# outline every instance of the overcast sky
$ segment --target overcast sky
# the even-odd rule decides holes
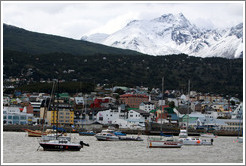
[[[244,21],[244,6],[243,2],[238,3],[233,1],[229,2],[223,2],[212,3],[211,1],[200,3],[194,2],[190,3],[184,2],[168,2],[155,1],[135,2],[133,3],[129,1],[123,2],[72,2],[48,2],[42,1],[38,2],[3,2],[3,0],[1,5],[2,9],[1,22],[23,28],[32,31],[62,36],[76,39],[80,39],[84,35],[95,33],[106,33],[110,34],[118,30],[123,27],[132,20],[140,20],[144,19],[148,20],[159,17],[164,14],[171,13],[175,14],[179,13],[183,13],[184,15],[191,23],[196,25],[201,28],[207,27],[210,28],[224,28],[234,26]]]

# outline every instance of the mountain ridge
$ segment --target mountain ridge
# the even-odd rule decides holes
[[[164,14],[160,17],[149,20],[135,20],[131,21],[124,27],[116,32],[105,37],[104,40],[99,41],[88,36],[86,38],[89,41],[119,48],[124,48],[134,50],[145,54],[154,55],[163,55],[184,53],[189,55],[201,57],[214,57],[237,58],[242,57],[243,52],[243,44],[242,40],[243,36],[243,23],[241,23],[228,29],[219,30],[217,29],[206,29],[200,30],[196,25],[191,23],[182,13],[176,15],[170,14]],[[81,38],[85,39],[85,37]]]
[[[137,55],[142,54],[135,51],[123,49],[115,48],[107,46],[101,44],[97,44],[86,41],[77,40],[65,37],[29,31],[12,25],[3,24],[3,45],[4,49],[12,50],[15,51],[19,51],[34,54],[39,54],[56,53],[54,52],[61,53],[66,53],[76,55],[93,55],[101,53],[106,54],[117,54],[115,55],[123,54],[132,55]]]

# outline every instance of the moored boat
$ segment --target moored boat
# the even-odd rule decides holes
[[[114,134],[117,136],[126,136],[126,134],[121,132],[122,131],[114,131]]]
[[[36,130],[26,129],[22,129],[28,133],[28,137],[41,137],[43,135],[47,135],[47,133],[45,132],[40,131],[42,130]]]
[[[82,136],[92,136],[96,135],[96,133],[92,131],[88,131],[84,132],[79,132],[79,135]]]
[[[57,140],[55,139],[60,140],[65,140],[63,139],[70,141],[71,141],[71,137],[64,135],[60,134],[62,135],[50,134],[46,134],[48,135],[43,135],[41,136],[41,140],[44,141]]]
[[[42,141],[39,143],[42,148],[43,146],[44,151],[79,151],[85,144],[85,146],[89,146],[89,144],[86,144],[82,141],[81,141],[78,143],[73,143],[65,139],[58,140],[58,139],[56,140],[51,140],[47,142],[46,141]]]
[[[187,130],[183,129],[181,129],[179,134],[179,138],[187,138],[188,136]]]
[[[232,142],[236,143],[235,142],[239,143],[243,143],[243,137],[237,137],[237,139]]]
[[[122,141],[142,141],[144,140],[140,137],[139,136],[135,137],[131,136],[133,137],[125,136],[119,136],[119,139]]]
[[[148,141],[148,148],[181,148],[183,144],[182,143],[182,142],[177,139],[173,137],[163,137],[157,138],[151,137],[153,138],[149,138]]]
[[[209,138],[216,138],[217,136],[212,133],[204,133],[199,135],[202,137]]]
[[[100,133],[98,133],[94,136],[96,137],[98,141],[118,141],[120,140],[119,137],[114,134],[114,130],[113,130],[105,129],[107,130],[102,130],[102,132]]]
[[[181,138],[178,140],[182,141],[183,145],[198,145],[196,146],[205,145],[213,145],[213,139],[209,140],[211,141],[204,139],[192,137],[188,137],[186,138]]]

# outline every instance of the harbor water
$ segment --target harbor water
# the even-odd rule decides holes
[[[237,137],[220,137],[214,138],[214,146],[183,146],[180,148],[147,148],[147,140],[148,136],[144,135],[140,136],[145,140],[143,141],[97,141],[94,136],[81,136],[77,133],[72,133],[71,135],[73,142],[78,142],[81,140],[90,145],[89,147],[85,146],[79,151],[72,152],[68,151],[59,152],[49,151],[43,151],[42,147],[39,147],[39,138],[32,137],[28,137],[26,132],[3,132],[3,154],[3,164],[34,163],[42,164],[59,163],[79,164],[88,163],[96,164],[97,163],[138,163],[151,163],[156,164],[161,163],[165,164],[170,163],[243,163],[243,144],[233,142]]]

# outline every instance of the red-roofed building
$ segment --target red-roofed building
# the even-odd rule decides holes
[[[139,108],[139,106],[142,102],[146,102],[150,99],[149,98],[147,95],[133,94],[123,94],[125,95],[121,95],[119,100],[121,100],[119,101],[123,104],[125,104],[132,108]]]
[[[107,106],[107,104],[108,104],[112,101],[108,98],[96,98],[92,104],[91,103],[90,108],[102,108]]]

